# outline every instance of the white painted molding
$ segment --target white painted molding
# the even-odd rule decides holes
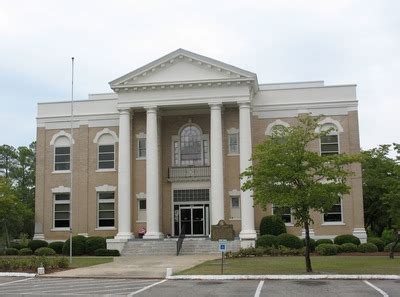
[[[146,199],[146,193],[142,192],[141,192],[137,194],[136,195],[137,199]]]
[[[336,126],[338,132],[342,133],[344,130],[342,126],[339,121],[335,120],[330,117],[326,117],[326,118],[322,120],[318,123],[321,126],[316,128],[315,132],[318,133],[320,132],[322,126],[326,124],[332,124]]]
[[[141,133],[136,134],[136,138],[139,139],[141,139],[146,138],[146,134],[143,132],[139,132]]]
[[[232,190],[228,192],[231,197],[233,196],[234,197],[240,196],[240,191],[239,191],[235,189]]]
[[[279,125],[283,126],[287,128],[291,127],[290,126],[288,123],[283,121],[279,119],[276,120],[268,125],[265,132],[265,135],[271,136],[272,134],[273,127]]]
[[[116,133],[108,128],[104,128],[104,129],[98,132],[97,133],[93,141],[93,143],[98,143],[99,138],[103,135],[105,134],[109,134],[113,137],[114,141],[115,142],[113,143],[118,142],[118,137]]]
[[[68,187],[63,186],[59,186],[59,187],[52,188],[52,193],[70,193],[70,188]]]
[[[239,129],[235,128],[231,128],[227,130],[227,133],[230,134],[235,134],[239,133]]]
[[[117,187],[115,186],[111,186],[106,184],[104,185],[95,187],[97,193],[98,192],[112,192],[116,191]]]
[[[63,130],[62,130],[60,131],[53,135],[53,136],[50,142],[50,145],[54,145],[55,142],[58,137],[60,137],[64,136],[68,138],[71,143],[71,134],[66,132]],[[72,143],[75,144],[75,142],[72,138]]]

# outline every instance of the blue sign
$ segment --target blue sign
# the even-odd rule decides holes
[[[218,241],[219,245],[219,252],[226,252],[227,250],[227,240],[220,240]]]

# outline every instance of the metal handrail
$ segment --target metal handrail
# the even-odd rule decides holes
[[[187,225],[183,225],[177,241],[177,256],[178,256],[182,247],[182,244],[185,237],[185,226]]]

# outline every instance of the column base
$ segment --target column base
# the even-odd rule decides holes
[[[365,228],[354,228],[353,231],[353,235],[359,238],[361,243],[366,243],[367,241],[367,234]]]
[[[143,239],[163,239],[164,237],[163,233],[159,232],[147,232],[143,237]]]
[[[311,239],[315,238],[315,234],[314,229],[310,228],[309,231],[309,235]],[[306,233],[305,235],[305,229],[302,229],[301,238],[305,238]]]
[[[116,236],[115,235],[115,239],[120,240],[126,240],[133,239],[134,237],[132,233],[130,232],[118,232]]]
[[[33,240],[45,240],[44,234],[42,233],[35,233],[33,237]]]
[[[240,241],[241,240],[256,240],[257,236],[257,234],[255,230],[242,230],[239,234]]]

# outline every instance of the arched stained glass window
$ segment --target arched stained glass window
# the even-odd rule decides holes
[[[180,140],[180,156],[181,166],[200,165],[203,163],[202,158],[202,143],[203,139],[200,129],[192,125],[186,127],[181,131]]]

